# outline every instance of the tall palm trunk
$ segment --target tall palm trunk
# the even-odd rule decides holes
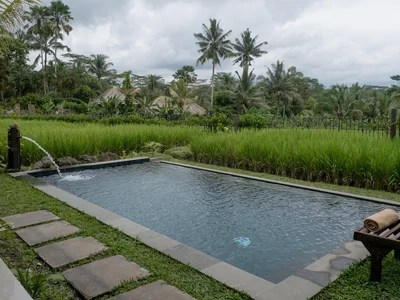
[[[277,105],[276,108],[277,110],[276,113],[277,118],[279,114],[279,98],[280,98],[279,94],[276,94]]]
[[[55,62],[54,60],[55,73],[55,77],[57,80],[57,69],[58,65],[57,56],[57,47],[55,47],[54,52]],[[57,44],[57,40],[56,38],[56,42]]]
[[[215,59],[213,59],[212,63],[213,67],[212,70],[211,87],[211,107],[213,106],[214,92],[214,84],[215,68]]]
[[[45,94],[46,92],[46,87],[45,72],[44,61],[43,52],[42,50],[40,55],[41,57],[42,72],[43,80],[43,90]]]
[[[45,50],[44,55],[44,66],[43,70],[44,80],[44,93],[47,94],[48,90],[48,84],[46,76],[47,59],[47,53]]]
[[[283,102],[284,106],[283,107],[283,117],[285,120],[286,116],[286,104],[284,100],[284,104]]]

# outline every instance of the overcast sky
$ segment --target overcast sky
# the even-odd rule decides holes
[[[247,28],[259,36],[259,42],[267,40],[267,54],[257,59],[253,65],[256,75],[265,74],[266,67],[278,60],[284,60],[286,68],[293,65],[307,76],[318,78],[322,83],[328,86],[338,83],[354,83],[387,85],[394,83],[389,77],[400,72],[400,19],[398,15],[400,11],[400,0],[222,0],[70,0],[63,0],[65,4],[69,5],[74,19],[71,24],[74,29],[65,40],[66,44],[72,48],[72,52],[86,55],[102,53],[108,55],[119,73],[130,69],[136,74],[160,74],[170,81],[172,73],[184,65],[195,65],[198,55],[193,33],[200,32],[202,23],[208,24],[208,18],[215,18],[221,21],[221,26],[225,31],[232,30],[231,41]],[[212,64],[208,63],[195,69],[200,78],[210,78]],[[217,71],[231,72],[237,69],[230,60],[225,60]],[[45,0],[47,5],[51,0]]]

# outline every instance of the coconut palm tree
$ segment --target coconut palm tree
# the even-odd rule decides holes
[[[106,79],[111,77],[115,75],[116,74],[116,70],[112,68],[114,63],[106,61],[110,58],[108,56],[101,54],[92,54],[87,62],[88,66],[88,72],[97,77],[97,79],[99,83],[102,79]]]
[[[197,65],[201,64],[202,65],[211,59],[212,65],[211,90],[211,107],[213,106],[214,90],[214,82],[215,68],[216,64],[220,65],[220,60],[232,56],[232,48],[230,40],[228,38],[232,31],[230,30],[224,34],[224,30],[220,27],[220,23],[215,19],[210,19],[210,26],[208,27],[204,24],[202,24],[203,29],[203,33],[195,33],[194,36],[197,40],[196,44],[199,46],[198,52],[202,54],[197,61]]]
[[[169,89],[169,93],[171,97],[172,103],[178,105],[178,107],[183,108],[188,104],[197,102],[197,97],[194,95],[198,89],[196,88],[190,89],[184,79],[180,79],[177,81],[172,83],[172,85]]]
[[[15,32],[19,28],[23,21],[24,11],[24,6],[27,5],[31,6],[36,4],[39,2],[36,0],[0,0],[0,55],[3,54],[8,53],[10,49],[10,44],[12,40],[12,35],[11,37],[10,32]]]
[[[237,83],[237,78],[236,78],[230,73],[220,72],[215,74],[215,79],[214,77],[215,83],[215,88],[218,90],[224,90],[222,91],[230,90],[234,90],[235,87]]]
[[[292,77],[288,74],[284,68],[283,62],[277,61],[277,63],[272,65],[272,69],[268,68],[266,77],[262,76],[263,80],[263,85],[266,91],[272,95],[276,99],[277,103],[277,116],[279,113],[279,107],[281,100],[283,103],[283,117],[287,116],[286,115],[286,108],[290,101],[301,98],[297,92],[295,86],[292,81]]]
[[[61,44],[58,40],[60,38],[60,34],[54,34],[53,30],[47,22],[44,26],[43,24],[38,32],[37,30],[31,32],[28,38],[32,49],[39,51],[39,53],[34,62],[35,66],[40,60],[41,62],[43,79],[44,89],[44,93],[48,92],[47,80],[46,75],[46,68],[48,64],[48,56],[51,55],[55,56],[55,50],[65,50],[70,51],[70,48],[65,45]]]
[[[263,100],[263,96],[261,92],[255,84],[255,76],[253,73],[254,69],[249,73],[248,67],[246,65],[243,69],[241,76],[236,70],[236,72],[238,79],[238,83],[234,92],[234,105],[236,110],[238,114],[242,113],[243,109],[248,107],[257,106],[261,105]]]
[[[233,61],[233,65],[234,64],[240,63],[240,67],[244,67],[243,68],[251,66],[252,61],[256,58],[268,53],[267,51],[261,50],[261,46],[269,44],[266,42],[264,42],[257,44],[258,35],[254,37],[251,36],[251,32],[248,28],[247,30],[241,33],[241,39],[236,38],[234,44],[232,45],[234,50],[234,54],[237,58]]]
[[[363,88],[358,85],[358,83],[349,87],[345,85],[336,85],[332,86],[328,96],[324,101],[317,103],[317,107],[330,113],[336,116],[340,121],[349,116],[362,110],[366,103],[360,98],[360,94]]]
[[[138,97],[134,99],[134,104],[136,107],[138,114],[144,117],[152,117],[156,115],[158,111],[157,107],[154,104],[154,100],[152,100],[148,97],[144,96],[140,97]]]
[[[158,90],[162,88],[164,86],[165,82],[162,76],[153,74],[149,74],[140,78],[141,86],[147,88],[147,90],[153,93]]]
[[[122,91],[126,97],[125,100],[125,106],[130,107],[131,107],[134,100],[135,95],[139,94],[142,90],[139,88],[134,88],[133,86],[132,75],[132,71],[128,71],[123,73]]]
[[[58,41],[58,36],[62,41],[63,37],[62,32],[64,32],[68,35],[72,31],[72,27],[68,23],[74,18],[72,18],[69,6],[64,4],[62,1],[53,1],[48,9],[49,20],[54,30],[56,38],[56,44]],[[57,67],[58,63],[57,54],[57,46],[54,50],[55,63],[54,68],[55,66],[55,75],[57,78]]]

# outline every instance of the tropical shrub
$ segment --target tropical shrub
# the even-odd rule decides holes
[[[239,121],[239,127],[242,128],[251,128],[258,129],[265,128],[267,123],[266,118],[260,115],[245,114],[245,115],[240,116]]]
[[[86,105],[83,101],[79,101],[82,103],[70,102],[69,101],[63,103],[63,107],[64,109],[68,109],[75,113],[80,114],[84,114],[86,113],[88,109],[87,104]]]
[[[164,153],[174,158],[179,159],[186,160],[190,160],[193,158],[193,154],[189,147],[185,146],[181,146],[183,147],[177,147],[166,150]]]
[[[90,87],[86,85],[82,85],[77,88],[74,93],[74,98],[76,98],[86,103],[89,103],[90,101],[95,95],[94,91]]]

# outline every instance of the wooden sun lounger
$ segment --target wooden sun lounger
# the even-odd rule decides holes
[[[400,221],[397,222],[382,230],[374,233],[363,227],[359,229],[354,232],[354,239],[362,242],[371,255],[371,260],[370,281],[374,281],[381,282],[382,262],[383,258],[393,250],[395,250],[395,258],[400,260]]]

